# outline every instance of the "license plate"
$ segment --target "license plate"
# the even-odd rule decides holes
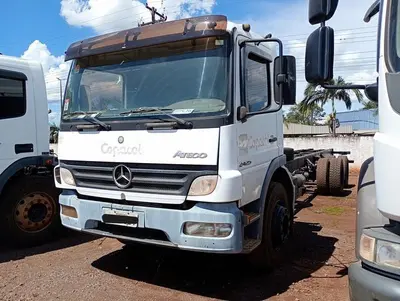
[[[104,223],[108,224],[125,226],[137,228],[139,221],[139,217],[138,213],[132,211],[122,210],[104,208],[103,210],[103,214],[102,218]]]

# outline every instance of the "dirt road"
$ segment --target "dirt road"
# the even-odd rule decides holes
[[[347,266],[354,258],[355,202],[355,187],[346,196],[339,198],[323,197],[317,196],[308,206],[304,206],[297,215],[291,256],[285,265],[271,273],[263,274],[255,274],[240,257],[208,255],[146,247],[138,250],[125,247],[114,239],[100,239],[74,233],[53,244],[27,250],[18,251],[0,248],[0,300],[114,300],[206,300],[210,299],[237,300],[325,300],[348,300],[348,291]],[[350,182],[356,184],[356,175],[352,174]]]

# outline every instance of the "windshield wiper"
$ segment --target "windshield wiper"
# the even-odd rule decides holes
[[[108,131],[111,130],[111,126],[110,125],[103,122],[95,117],[91,116],[93,114],[99,114],[99,112],[93,111],[77,111],[69,113],[62,115],[64,116],[68,116],[70,117],[78,115],[84,115],[84,117],[82,119],[98,126]],[[77,125],[77,129],[81,129],[90,128],[93,126],[83,125]]]
[[[110,125],[103,122],[95,117],[88,115],[86,115],[83,119],[97,125],[106,130],[109,131],[111,130],[111,126]]]
[[[184,126],[184,127],[189,129],[193,128],[193,126],[192,122],[182,119],[171,114],[165,112],[165,111],[169,111],[172,109],[168,109],[153,107],[141,107],[143,108],[138,108],[123,112],[120,113],[121,116],[125,115],[141,113],[152,112],[157,112],[165,115],[175,120],[179,125]],[[151,125],[153,128],[155,125],[153,122]],[[169,121],[164,121],[165,124]]]

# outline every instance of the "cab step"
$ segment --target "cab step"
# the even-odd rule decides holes
[[[243,245],[243,253],[249,253],[254,250],[254,249],[260,245],[261,241],[261,240],[246,238],[245,239]]]
[[[251,224],[256,221],[260,218],[260,214],[259,213],[251,212],[244,212],[244,225],[246,226]]]

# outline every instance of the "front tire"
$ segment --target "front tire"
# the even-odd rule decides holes
[[[60,191],[54,186],[53,177],[37,176],[22,176],[12,180],[5,188],[1,196],[0,209],[0,214],[1,234],[9,244],[19,247],[25,247],[36,246],[55,239],[63,228],[61,224],[60,215],[60,208],[58,198]]]
[[[269,270],[274,268],[280,264],[284,258],[285,248],[287,246],[287,242],[293,231],[293,214],[286,189],[280,182],[271,182],[267,196],[266,205],[264,212],[263,227],[262,239],[261,244],[251,253],[249,258],[252,264],[256,269],[265,270]]]

